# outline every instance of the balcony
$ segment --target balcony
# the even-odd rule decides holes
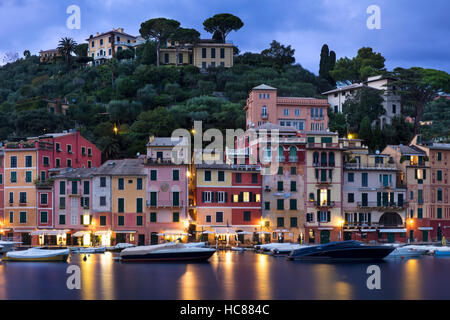
[[[400,203],[398,202],[390,202],[386,203],[372,202],[357,202],[357,204],[358,208],[377,209],[395,209],[402,209],[407,207],[409,203],[405,202]]]
[[[369,222],[365,221],[367,222],[345,222],[343,226],[345,231],[345,229],[370,229],[389,228],[405,228],[407,224],[393,225],[384,225],[377,222]]]
[[[370,164],[352,163],[346,163],[344,166],[345,169],[354,170],[392,170],[396,172],[397,168],[395,164]]]
[[[267,120],[268,118],[268,114],[266,113],[265,113],[261,114],[262,121],[263,120]]]
[[[314,162],[313,165],[313,167],[318,168],[335,168],[335,163],[333,162],[328,162],[330,163],[325,162],[321,163],[322,162]]]
[[[339,143],[308,143],[307,146],[310,149],[338,149],[340,148]]]
[[[333,201],[327,201],[329,202],[325,202],[319,203],[321,202],[316,202],[316,207],[319,208],[331,208],[335,207],[335,202]]]
[[[48,179],[44,181],[39,180],[35,180],[35,182],[34,182],[37,189],[51,189],[53,186],[53,182],[55,182],[51,179]]]
[[[158,201],[155,203],[150,202],[152,201],[147,201],[146,203],[148,208],[169,208],[173,207],[176,208],[180,208],[184,206],[184,201],[179,201],[177,205],[174,204],[172,200],[166,200],[162,201]]]
[[[289,158],[289,162],[292,163],[297,163],[298,161],[298,157],[294,156],[296,157],[290,156]]]

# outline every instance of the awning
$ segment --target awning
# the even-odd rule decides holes
[[[276,233],[289,233],[289,230],[287,230],[283,229],[283,230],[278,229],[273,231]]]
[[[433,227],[419,227],[418,229],[421,231],[432,231],[433,229]]]
[[[253,233],[245,231],[239,231],[241,232],[237,232],[237,234],[242,235],[252,235]]]
[[[330,227],[319,227],[318,230],[325,231],[331,231],[335,229],[331,227]]]
[[[236,231],[231,228],[223,227],[216,227],[218,228],[214,228],[215,233],[217,234],[224,235],[235,235],[237,234]]]
[[[360,231],[364,233],[372,232],[376,232],[378,230],[374,229],[361,229]]]
[[[380,229],[379,232],[382,233],[405,233],[408,231],[405,229]]]
[[[134,234],[138,232],[134,231],[128,231],[116,230],[118,231],[114,231],[114,233],[119,234]]]
[[[96,236],[110,236],[112,232],[110,231],[98,231],[93,234]]]
[[[215,232],[207,230],[208,231],[203,231],[202,234],[215,234]]]
[[[39,235],[37,236],[44,235],[49,235],[62,236],[68,233],[71,230],[39,230],[31,232],[33,233],[30,234],[33,236]]]
[[[73,237],[83,237],[87,234],[90,234],[90,231],[77,231],[79,232],[75,232],[72,236]]]
[[[188,234],[182,230],[167,230],[158,234],[160,236],[186,236],[190,235]]]
[[[261,232],[255,232],[258,234],[267,234],[271,235],[271,232],[263,231],[259,231]]]

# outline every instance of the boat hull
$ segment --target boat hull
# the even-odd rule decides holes
[[[3,261],[16,262],[67,262],[69,256],[70,255],[67,254],[63,255],[59,255],[51,257],[40,257],[42,258],[36,257],[31,257],[29,258],[25,257],[21,258],[15,257],[17,258],[9,257],[5,256],[2,260]]]
[[[373,261],[382,260],[391,253],[394,249],[393,247],[379,246],[366,246],[356,242],[352,241],[353,242],[335,243],[295,250],[288,256],[289,260],[323,261]]]
[[[450,257],[450,251],[435,251],[435,256],[441,256]]]
[[[202,251],[200,252],[184,252],[162,253],[155,252],[142,255],[132,255],[122,256],[121,259],[124,262],[149,262],[172,261],[205,261],[209,259],[216,251]]]

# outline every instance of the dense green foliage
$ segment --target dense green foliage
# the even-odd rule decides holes
[[[232,129],[245,127],[245,113],[243,109],[250,89],[263,83],[276,87],[280,96],[303,96],[320,97],[320,93],[332,88],[329,83],[298,65],[292,65],[289,56],[293,56],[292,48],[277,43],[282,53],[268,54],[246,53],[238,57],[235,65],[231,68],[211,68],[205,73],[192,66],[156,66],[156,43],[151,41],[136,48],[136,58],[131,60],[124,59],[113,59],[100,66],[89,67],[74,60],[69,69],[64,58],[49,64],[41,64],[35,55],[0,67],[0,120],[2,124],[0,131],[0,140],[17,139],[75,127],[101,148],[105,159],[135,155],[145,151],[145,143],[150,135],[168,136],[177,128],[192,128],[194,120],[202,120],[204,128]],[[71,106],[67,116],[48,114],[45,99],[67,99]],[[116,135],[113,129],[115,125],[119,129]]]

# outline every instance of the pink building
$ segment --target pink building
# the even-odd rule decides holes
[[[150,241],[153,245],[163,239],[170,240],[177,238],[187,239],[188,230],[191,224],[191,220],[188,214],[189,197],[188,186],[188,173],[189,171],[188,164],[177,165],[172,160],[172,156],[184,157],[181,153],[174,156],[173,149],[181,140],[173,142],[170,138],[159,138],[151,137],[147,146],[147,155],[144,162],[147,172],[147,210],[150,216],[150,221],[148,226],[148,230],[150,234]]]
[[[291,97],[277,97],[277,89],[263,84],[256,87],[251,91],[245,108],[246,112],[247,125],[247,129],[259,127],[263,124],[268,123],[276,124],[285,127],[293,127],[300,131],[326,131],[328,127],[328,119],[327,110],[329,105],[326,99],[305,98]]]

